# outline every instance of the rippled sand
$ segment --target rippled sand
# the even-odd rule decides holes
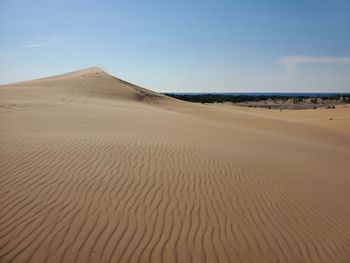
[[[91,68],[64,75],[0,87],[0,262],[231,262],[325,262],[350,263],[350,108],[286,111],[244,108],[227,105],[202,105],[178,101],[138,87],[113,77],[97,68]]]

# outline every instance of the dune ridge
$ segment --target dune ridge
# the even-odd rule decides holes
[[[350,139],[348,118],[328,120],[329,111],[323,110],[316,111],[279,112],[222,105],[199,105],[175,100],[121,80],[94,67],[67,74],[0,87],[0,262],[292,262],[350,262],[350,212],[349,201]],[[350,110],[344,107],[333,110],[331,115],[350,117]]]

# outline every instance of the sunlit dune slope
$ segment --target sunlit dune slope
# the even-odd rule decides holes
[[[78,98],[80,99],[85,96],[114,100],[129,100],[154,102],[158,102],[166,97],[157,93],[140,87],[112,76],[97,67],[92,67],[73,72],[41,79],[28,81],[7,85],[9,87],[30,88],[30,97],[43,95],[52,96],[57,96],[57,94],[62,94],[63,98],[70,99]],[[64,97],[67,93],[71,96]]]

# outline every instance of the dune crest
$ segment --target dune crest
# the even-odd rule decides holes
[[[98,67],[91,67],[67,73],[34,80],[27,81],[6,85],[8,87],[27,87],[46,88],[53,87],[58,89],[60,88],[62,92],[73,93],[79,92],[79,96],[89,96],[98,98],[118,100],[128,100],[141,101],[151,103],[159,103],[163,100],[171,100],[173,99],[152,91],[138,86],[110,75]],[[49,92],[49,89],[45,89],[41,92]]]

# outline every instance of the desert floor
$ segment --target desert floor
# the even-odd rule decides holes
[[[0,262],[251,262],[305,262],[350,263],[350,108],[340,106],[333,110],[327,109],[288,111],[247,108],[222,104],[201,105],[178,101],[137,87],[115,78],[95,67],[63,75],[0,87]]]

